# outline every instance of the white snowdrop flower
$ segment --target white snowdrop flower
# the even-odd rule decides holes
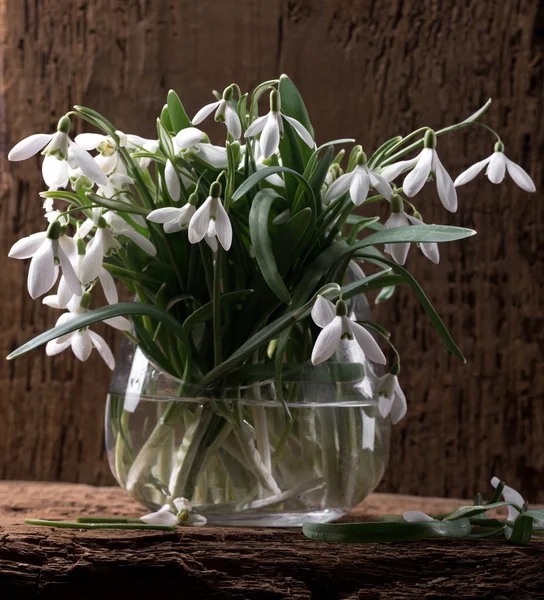
[[[507,517],[508,521],[514,522],[521,513],[517,508],[522,509],[526,502],[522,495],[514,489],[505,485],[502,492],[502,495],[505,501],[516,505],[516,507],[511,506],[507,506]],[[494,476],[491,480],[491,484],[495,489],[501,482],[501,480]]]
[[[260,143],[260,147],[264,158],[267,159],[278,151],[280,139],[284,133],[283,119],[291,125],[302,140],[312,149],[315,147],[315,143],[311,135],[305,127],[297,120],[288,116],[281,112],[281,101],[279,92],[273,89],[270,96],[270,112],[266,115],[257,118],[248,128],[245,133],[245,138],[257,136],[261,132]]]
[[[165,184],[169,194],[173,201],[176,202],[179,200],[181,193],[181,187],[180,180],[177,173],[176,169],[170,159],[168,159],[165,166],[164,175]]]
[[[218,248],[217,241],[218,239],[224,249],[229,251],[232,241],[232,226],[225,210],[222,204],[220,196],[222,190],[220,182],[214,182],[210,188],[210,195],[202,205],[196,211],[189,222],[188,233],[190,243],[194,244],[200,242],[203,238],[215,252]]]
[[[9,257],[19,259],[32,258],[30,265],[27,282],[29,294],[34,299],[48,292],[58,279],[59,271],[59,265],[68,286],[73,294],[81,296],[82,290],[73,266],[68,256],[73,250],[73,240],[65,235],[66,230],[64,225],[58,220],[54,220],[49,226],[46,232],[40,232],[21,239],[13,245],[9,253]]]
[[[132,153],[141,151],[145,151],[153,154],[157,152],[160,146],[158,140],[152,140],[133,134],[126,134],[126,148]],[[147,169],[152,159],[148,157],[142,157],[134,159],[142,170]]]
[[[364,327],[347,317],[347,304],[342,300],[338,300],[336,306],[319,294],[310,313],[315,324],[323,329],[317,338],[312,353],[311,362],[316,365],[329,359],[340,345],[342,339],[355,340],[367,358],[379,364],[386,364],[386,358],[374,338]]]
[[[197,194],[191,194],[188,202],[182,207],[168,207],[160,208],[150,212],[146,217],[149,221],[163,224],[164,232],[168,234],[178,232],[188,227],[190,221],[196,210],[195,204],[198,199]]]
[[[360,151],[357,156],[354,168],[351,172],[341,175],[332,182],[327,189],[323,198],[323,203],[328,204],[345,194],[348,190],[352,201],[356,206],[360,206],[366,199],[371,185],[375,189],[389,201],[394,193],[388,180],[382,175],[370,169],[367,165],[367,158],[364,152]]]
[[[241,124],[237,112],[232,107],[230,103],[233,97],[234,91],[233,86],[229,86],[224,91],[221,100],[208,104],[199,110],[192,121],[195,126],[208,117],[211,113],[215,111],[215,121],[221,122],[225,123],[228,131],[234,139],[239,139],[241,135]]]
[[[42,205],[43,208],[46,213],[50,213],[55,210],[54,209],[54,199],[49,197],[50,198],[45,198]]]
[[[486,174],[489,180],[493,183],[497,184],[503,181],[507,171],[516,184],[525,191],[530,192],[535,192],[536,188],[534,182],[525,170],[504,155],[504,145],[498,141],[495,145],[493,154],[485,159],[474,164],[458,176],[453,185],[457,187],[467,183],[476,177],[487,164]]]
[[[406,398],[399,384],[397,375],[390,372],[380,377],[376,388],[379,398],[379,411],[383,418],[390,416],[392,424],[396,424],[406,415],[407,409]]]
[[[216,169],[226,169],[228,166],[227,152],[225,147],[217,146],[210,143],[207,135],[202,131],[193,127],[188,127],[177,133],[173,140],[174,149],[177,155],[188,157],[190,159],[195,156]]]
[[[186,498],[175,498],[171,504],[164,504],[158,511],[141,516],[140,520],[145,523],[157,525],[167,525],[174,526],[178,525],[189,526],[205,526],[208,520],[203,516],[193,512],[192,504]]]
[[[94,159],[104,174],[109,175],[116,173],[126,174],[126,169],[122,160],[116,143],[112,137],[94,133],[85,133],[77,135],[74,141],[80,146],[86,150],[96,150],[100,153]],[[125,147],[128,143],[126,135],[120,131],[116,131],[119,141],[119,148]]]
[[[414,158],[389,165],[382,169],[381,173],[388,181],[392,181],[402,173],[408,170],[412,169],[404,180],[402,187],[406,196],[413,197],[422,189],[432,173],[435,174],[438,193],[441,202],[446,209],[451,212],[457,212],[457,194],[452,179],[440,161],[436,149],[436,135],[432,130],[428,130],[425,135],[424,142],[424,149]]]
[[[403,209],[403,202],[401,197],[396,194],[392,197],[391,206],[392,211],[390,216],[384,224],[385,229],[392,229],[413,225],[424,225],[418,212],[413,216],[407,214]],[[385,244],[385,252],[389,254],[398,264],[404,265],[410,248],[410,243],[394,243],[390,244]],[[437,243],[428,242],[424,242],[419,244],[420,249],[427,258],[438,265],[440,259],[438,245]]]
[[[97,184],[105,184],[105,176],[89,153],[83,148],[70,139],[69,134],[71,123],[69,118],[65,116],[60,119],[57,127],[57,131],[53,134],[34,134],[20,141],[8,154],[8,159],[12,161],[20,161],[25,160],[33,156],[43,149],[42,153],[45,157],[42,166],[42,173],[45,183],[50,187],[64,187],[68,180],[68,162],[70,150],[74,160],[86,176]]]

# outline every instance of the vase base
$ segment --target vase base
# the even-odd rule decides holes
[[[345,515],[347,511],[339,509],[327,509],[307,512],[247,513],[223,514],[205,514],[208,526],[251,527],[274,527],[279,528],[300,527],[305,523],[325,523],[336,520]]]

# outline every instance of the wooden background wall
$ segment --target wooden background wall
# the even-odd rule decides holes
[[[210,98],[210,90],[236,81],[245,89],[285,71],[293,78],[305,98],[320,141],[346,136],[356,136],[369,150],[384,139],[422,125],[438,126],[465,118],[491,96],[490,124],[500,129],[510,155],[525,165],[540,189],[535,195],[524,194],[511,182],[496,188],[483,178],[460,190],[460,209],[454,216],[446,213],[432,193],[427,194],[424,210],[425,220],[474,227],[480,235],[442,249],[442,262],[437,268],[413,252],[409,262],[465,353],[469,364],[462,366],[445,352],[414,298],[406,290],[377,314],[390,327],[404,352],[403,385],[409,399],[409,416],[395,429],[391,465],[381,489],[419,494],[468,496],[485,487],[492,473],[504,477],[533,500],[544,500],[543,257],[542,153],[544,124],[542,109],[543,19],[538,0],[274,0],[1,0],[1,72],[0,121],[2,152],[0,331],[1,356],[52,324],[57,315],[27,297],[25,266],[5,256],[16,239],[43,228],[38,159],[7,165],[4,153],[21,138],[32,133],[52,131],[59,116],[77,102],[96,108],[124,131],[153,136],[154,121],[170,87],[178,91],[191,115]],[[13,363],[0,362],[0,477],[76,481],[98,484],[112,482],[103,450],[103,411],[109,371],[96,355],[84,366],[67,353],[50,360],[40,350]],[[462,155],[470,149],[472,162],[491,153],[493,140],[480,131],[477,135],[458,134],[439,145],[443,160],[454,177],[469,163]]]

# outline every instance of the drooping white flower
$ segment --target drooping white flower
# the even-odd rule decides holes
[[[214,182],[210,188],[210,195],[202,205],[196,210],[189,223],[188,233],[190,244],[199,243],[203,238],[214,251],[218,250],[217,239],[225,250],[229,250],[232,242],[232,226],[220,198],[221,190],[221,186],[218,182]]]
[[[382,169],[381,173],[388,181],[392,181],[402,173],[411,169],[411,171],[404,180],[402,187],[407,197],[414,197],[422,188],[433,172],[436,178],[438,194],[442,204],[449,212],[457,212],[457,194],[452,179],[442,164],[436,151],[436,136],[432,130],[428,130],[425,135],[424,142],[424,149],[414,158],[389,165]]]
[[[353,170],[338,177],[328,187],[323,198],[323,203],[328,204],[341,196],[349,190],[351,200],[356,206],[360,206],[366,199],[369,191],[370,186],[377,190],[385,199],[390,200],[393,194],[393,190],[388,180],[382,175],[367,167],[367,156],[362,150],[357,156],[355,165]]]
[[[390,416],[392,424],[396,424],[406,415],[407,409],[406,398],[399,384],[397,375],[392,373],[388,373],[380,377],[376,388],[379,398],[379,411],[383,418]]]
[[[34,134],[20,141],[8,154],[8,159],[12,161],[21,161],[30,158],[44,148],[42,153],[45,157],[42,166],[42,173],[45,183],[51,188],[65,187],[69,177],[69,153],[75,163],[87,177],[97,184],[106,184],[105,176],[89,153],[83,148],[70,139],[68,133],[71,125],[69,117],[63,117],[59,120],[57,131],[53,134]]]
[[[205,526],[208,520],[203,516],[193,512],[192,504],[186,498],[175,498],[172,503],[163,505],[158,511],[144,515],[139,519],[145,523],[157,525],[167,525],[174,526],[178,525],[189,526]]]
[[[277,90],[272,90],[270,97],[270,112],[266,115],[257,118],[248,128],[245,133],[245,138],[257,136],[261,132],[260,142],[260,146],[264,159],[268,158],[278,151],[280,139],[284,133],[283,119],[291,125],[302,140],[311,148],[315,148],[315,143],[311,135],[305,127],[297,120],[284,114],[281,110],[281,104],[280,95]]]
[[[390,216],[386,221],[384,225],[386,229],[393,229],[410,225],[424,225],[424,222],[417,216],[408,215],[403,209],[403,203],[401,197],[395,194],[392,199],[391,203],[392,211]],[[394,243],[385,245],[385,250],[398,264],[403,265],[405,264],[408,252],[410,248],[410,243]],[[419,246],[423,254],[430,260],[436,264],[439,264],[439,252],[437,243],[427,242],[421,242]]]
[[[507,506],[508,520],[514,522],[520,514],[520,510],[517,508],[522,509],[526,502],[522,495],[514,489],[505,485],[502,492],[502,495],[505,501],[515,504],[516,507],[511,506]],[[500,478],[494,477],[490,480],[492,485],[495,489],[501,482]]]
[[[536,188],[534,182],[525,170],[504,155],[504,147],[502,142],[496,142],[493,154],[485,159],[474,164],[458,176],[453,185],[457,187],[467,183],[476,177],[487,164],[486,174],[489,180],[493,183],[498,184],[503,181],[507,171],[516,184],[525,191],[530,192],[535,192]]]
[[[146,218],[152,222],[163,224],[164,233],[171,233],[178,232],[188,227],[190,221],[196,210],[195,206],[190,201],[180,208],[176,207],[167,207],[154,210],[149,213]]]
[[[30,265],[27,282],[29,294],[34,299],[44,294],[50,290],[58,279],[60,266],[63,276],[72,293],[81,296],[82,292],[81,286],[69,256],[73,251],[74,241],[65,234],[65,228],[58,219],[51,223],[46,231],[33,234],[20,240],[13,245],[8,255],[12,258],[21,259],[32,258]]]
[[[192,121],[195,126],[208,117],[211,113],[215,111],[215,121],[221,122],[225,122],[228,132],[237,140],[241,135],[241,124],[237,113],[230,104],[233,97],[234,90],[233,86],[229,86],[224,91],[221,100],[208,104],[199,110]]]
[[[339,300],[335,305],[319,294],[310,313],[315,324],[323,329],[317,338],[312,353],[311,362],[316,365],[329,359],[340,345],[342,339],[355,340],[367,358],[379,364],[386,364],[386,358],[372,335],[361,325],[350,319],[347,315],[347,306],[343,300]]]
[[[112,137],[94,133],[84,133],[76,136],[74,140],[76,144],[88,151],[93,150],[98,150],[99,154],[94,159],[104,173],[108,176],[117,173],[126,174],[126,169],[122,160],[116,143]],[[127,146],[128,140],[127,135],[120,131],[116,131],[119,141],[119,148]]]

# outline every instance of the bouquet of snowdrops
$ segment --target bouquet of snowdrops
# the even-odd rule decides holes
[[[158,120],[156,140],[123,133],[99,113],[79,105],[60,119],[56,133],[31,135],[11,149],[9,160],[24,160],[43,150],[43,178],[48,189],[42,193],[47,227],[18,241],[10,251],[11,258],[31,259],[27,287],[32,298],[42,297],[57,284],[56,293],[42,298],[46,305],[63,312],[54,327],[10,354],[10,359],[44,343],[49,357],[70,348],[84,362],[95,348],[112,370],[115,357],[103,338],[90,328],[100,320],[124,332],[157,368],[206,395],[223,386],[272,379],[277,400],[289,405],[297,369],[323,368],[340,347],[356,346],[369,363],[386,364],[385,347],[393,361],[381,377],[367,378],[367,393],[379,397],[379,412],[396,423],[406,414],[406,401],[398,382],[400,357],[385,327],[371,320],[359,321],[346,303],[356,296],[377,289],[381,300],[389,298],[398,284],[412,287],[446,347],[462,361],[463,356],[417,282],[403,266],[411,246],[416,244],[426,258],[439,263],[438,244],[474,235],[471,229],[425,224],[415,196],[432,179],[442,205],[450,212],[457,211],[457,187],[473,179],[486,165],[490,182],[501,183],[506,172],[527,192],[536,189],[527,173],[504,155],[504,145],[496,133],[480,121],[491,102],[460,123],[435,131],[427,127],[386,141],[370,153],[353,139],[338,139],[318,145],[303,100],[291,80],[285,74],[278,80],[264,81],[249,95],[232,83],[190,120],[177,94],[171,90]],[[438,156],[439,137],[465,127],[481,127],[496,138],[494,152],[452,180]],[[212,116],[225,125],[226,142],[215,146],[198,126]],[[357,207],[386,202],[389,215],[386,221],[358,214]],[[72,119],[82,119],[99,131],[70,137]],[[134,294],[134,302],[118,302],[116,280]],[[96,288],[102,287],[107,306],[93,307]],[[257,458],[258,469],[268,462]]]

